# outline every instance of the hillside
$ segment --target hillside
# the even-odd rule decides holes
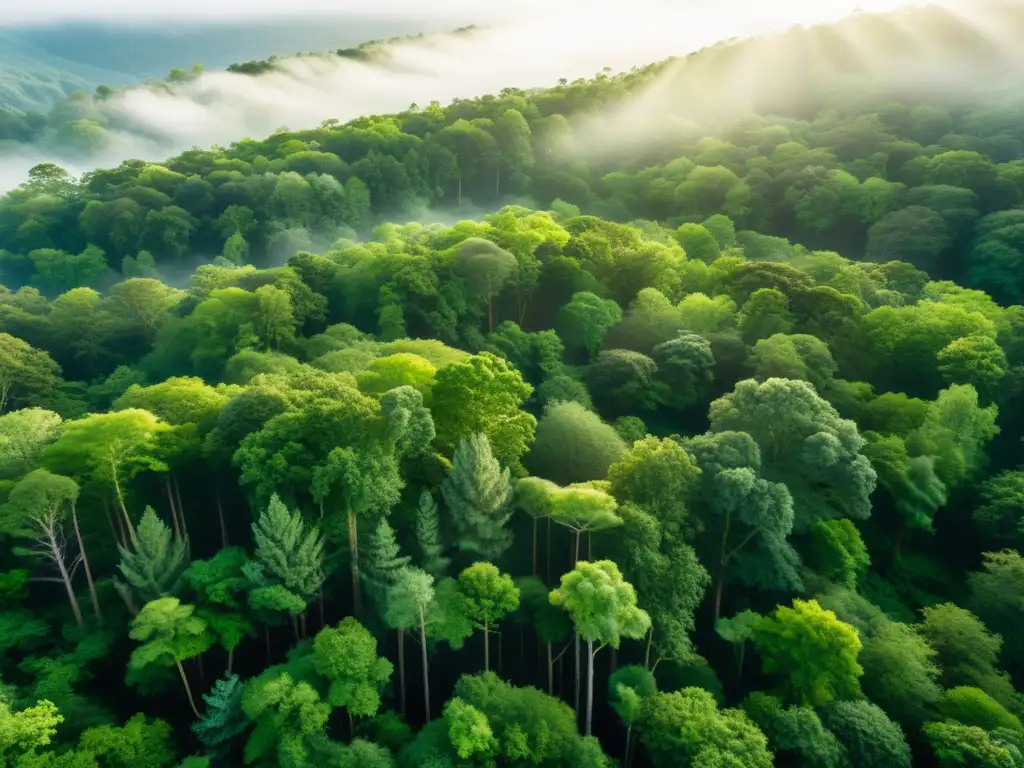
[[[519,88],[189,149],[162,162],[133,159],[77,176],[41,163],[0,204],[0,762],[13,768],[328,768],[1021,768],[1024,764],[1024,647],[1014,641],[1024,618],[1024,115],[1018,65],[1024,3],[991,2],[971,14],[927,7],[722,43],[692,55],[532,90]],[[357,67],[371,89],[410,63],[409,50],[479,45],[481,30],[310,57],[309,65]],[[55,123],[96,134],[139,130],[101,98],[64,101]],[[274,59],[226,77],[239,88],[272,87],[299,65]],[[151,93],[201,88],[201,76],[185,73]],[[159,119],[196,120],[196,112],[165,110]]]
[[[86,22],[0,29],[0,109],[45,113],[57,102],[77,90],[91,93],[100,85],[115,87],[166,76],[174,68],[188,69],[198,63],[211,70],[222,70],[233,64],[274,55],[290,55],[309,50],[327,50],[352,46],[374,39],[384,39],[402,35],[443,31],[457,24],[442,17],[416,18],[337,14],[320,17],[283,17],[268,20],[117,25]]]

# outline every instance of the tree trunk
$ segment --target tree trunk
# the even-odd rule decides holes
[[[118,526],[114,518],[111,514],[108,502],[104,499],[104,504],[105,514],[113,537],[117,546],[123,546],[122,540],[120,535]]]
[[[133,544],[136,540],[134,528],[131,522],[119,481],[118,474],[118,468],[115,462],[111,462],[111,468],[116,497],[126,525],[128,536]]]
[[[179,484],[176,477],[173,477],[173,483],[182,532],[182,537],[187,541],[189,537],[189,534],[182,504]]]
[[[426,723],[431,722],[431,713],[428,658],[427,647],[425,632],[425,620],[423,608],[421,605],[419,609],[420,619],[420,640],[422,660],[422,665],[425,705]]]
[[[69,600],[77,625],[82,627],[83,619],[77,599],[64,560],[64,554],[58,544],[54,528],[52,526],[43,528],[54,562],[57,566]]]
[[[548,694],[553,697],[554,693],[554,665],[552,657],[552,643],[546,643],[547,655],[548,688]]]
[[[228,651],[228,658],[227,669],[226,671],[228,675],[232,674],[233,667],[234,653],[234,648],[230,648]]]
[[[537,551],[538,529],[538,522],[537,517],[533,518],[532,535],[532,576],[537,577]]]
[[[575,530],[573,534],[574,540],[572,560],[569,568],[574,568],[579,561],[580,539],[581,534],[579,530]]]
[[[580,711],[580,697],[581,681],[580,658],[580,637],[577,632],[574,638],[575,674],[574,703],[574,711],[578,722]]]
[[[630,764],[630,754],[632,725],[630,723],[627,727],[626,743],[624,753],[624,768],[629,768]]]
[[[81,534],[77,515],[76,502],[72,500],[71,507],[73,525],[86,577],[91,599],[98,622],[102,626],[102,617],[96,589],[88,559]]]
[[[484,622],[484,630],[485,652],[485,672],[489,671],[489,634],[488,623],[486,619]]]
[[[650,658],[653,640],[653,624],[648,633],[648,637],[645,652],[644,669],[650,671]]]
[[[404,641],[404,630],[400,629],[397,631],[398,637],[398,650],[399,682],[400,704],[401,712],[404,719],[406,716],[406,699],[405,676]]]
[[[592,531],[588,531],[588,561],[593,561],[592,548]]]
[[[725,574],[725,562],[720,563],[718,572],[716,579],[713,618],[713,622],[716,624],[720,617],[721,606]]]
[[[352,585],[353,612],[357,617],[362,615],[361,587],[359,576],[358,545],[358,535],[357,518],[353,509],[349,508],[348,513],[348,531]]]
[[[304,611],[300,616],[300,627],[302,635],[304,639],[308,637],[307,627],[306,622],[306,612]]]
[[[587,647],[588,660],[587,681],[586,719],[585,724],[585,736],[591,736],[592,728],[593,687],[594,679],[594,659],[595,653],[592,640],[587,640]]]
[[[176,510],[175,501],[172,492],[169,476],[165,476],[164,481],[165,489],[168,500],[174,533],[177,539],[181,537],[181,531]]]
[[[217,511],[222,542],[222,548],[226,548],[229,546],[221,494],[219,479],[215,484],[215,494]]]
[[[499,629],[496,633],[498,636],[498,671],[499,675],[503,672],[503,634]]]
[[[184,686],[190,707],[197,719],[201,719],[202,717],[197,708],[192,693],[185,671],[180,662],[176,660],[175,663]]]
[[[550,586],[551,582],[551,519],[547,517],[546,534],[546,584]]]

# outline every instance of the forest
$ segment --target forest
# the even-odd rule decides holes
[[[0,764],[14,768],[375,768],[679,766],[683,768],[1024,768],[1024,648],[1014,641],[1024,606],[1024,93],[977,39],[952,34],[949,15],[930,8],[913,17],[952,62],[960,55],[989,76],[968,89],[919,87],[875,72],[800,67],[810,49],[835,62],[837,30],[865,29],[886,45],[900,25],[875,15],[713,48],[688,58],[530,91],[520,89],[186,152],[161,163],[132,160],[77,177],[48,162],[0,201]],[[797,88],[680,114],[698,80],[711,71],[726,83],[745,55],[768,46],[795,52],[779,65],[809,72]]]

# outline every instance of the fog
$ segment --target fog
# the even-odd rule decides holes
[[[470,35],[439,36],[420,42],[395,45],[387,66],[364,64],[334,57],[307,57],[284,60],[281,70],[256,77],[214,71],[169,90],[142,86],[130,88],[104,103],[103,108],[122,130],[112,132],[109,146],[84,167],[34,148],[21,154],[0,156],[0,192],[23,182],[28,169],[38,162],[53,161],[76,173],[117,164],[128,158],[160,160],[194,146],[226,145],[245,137],[262,138],[280,128],[311,128],[330,118],[344,121],[366,114],[396,112],[416,103],[474,97],[512,86],[526,88],[552,85],[558,80],[592,76],[607,66],[616,72],[671,56],[685,54],[724,39],[784,29],[796,23],[820,23],[840,18],[855,9],[884,10],[904,4],[897,0],[792,0],[767,4],[730,0],[715,3],[645,0],[630,3],[593,0],[583,4],[570,2],[548,12],[529,11],[521,19],[484,28]],[[177,4],[186,9],[198,5],[187,2]],[[388,0],[397,8],[404,0]],[[107,6],[117,5],[116,0],[105,0]]]

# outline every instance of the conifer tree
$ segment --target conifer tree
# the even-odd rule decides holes
[[[369,540],[365,558],[365,564],[361,574],[371,594],[378,604],[382,601],[387,588],[394,583],[401,571],[409,565],[411,557],[401,555],[395,532],[387,520],[382,518]]]
[[[138,527],[132,547],[119,547],[121,559],[119,568],[126,582],[115,581],[115,587],[134,613],[134,597],[145,603],[164,597],[178,594],[182,585],[182,577],[188,565],[188,545],[185,539],[173,535],[169,527],[160,519],[152,508],[147,506]]]
[[[446,574],[451,559],[444,556],[444,545],[441,539],[437,504],[429,490],[424,489],[420,497],[417,511],[416,528],[416,536],[423,562],[423,569],[436,579],[443,578]]]
[[[504,527],[513,512],[508,503],[512,495],[509,469],[501,467],[493,455],[488,437],[479,433],[462,440],[455,453],[451,472],[442,485],[442,493],[458,537],[459,550],[476,554],[488,560],[497,560],[512,544],[512,533]]]
[[[248,719],[242,710],[242,699],[244,687],[237,675],[230,674],[216,682],[211,692],[202,696],[206,706],[205,713],[202,719],[193,724],[192,729],[205,748],[206,755],[216,764],[220,761],[226,760],[230,751],[231,741],[245,731],[249,724]]]
[[[245,565],[244,571],[255,587],[250,594],[250,605],[291,613],[296,636],[300,635],[297,619],[322,586],[325,576],[323,566],[323,542],[316,527],[307,527],[298,511],[290,512],[275,493],[252,528],[256,544],[255,559]]]

